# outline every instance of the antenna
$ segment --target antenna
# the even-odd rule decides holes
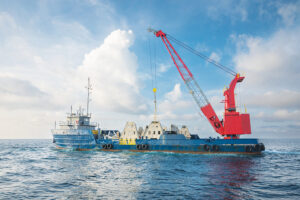
[[[90,79],[88,76],[88,85],[84,88],[86,88],[88,92],[87,101],[87,116],[89,113],[89,103],[91,100],[90,99],[90,95],[92,88],[90,83]]]

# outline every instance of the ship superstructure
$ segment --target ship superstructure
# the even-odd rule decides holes
[[[89,115],[84,114],[80,112],[74,113],[71,112],[67,117],[67,121],[65,122],[59,122],[59,127],[52,130],[53,137],[57,147],[60,148],[69,148],[78,150],[82,150],[95,148],[96,143],[95,140],[94,135],[98,135],[97,123],[90,122],[90,120],[91,116]]]
[[[56,145],[57,148],[67,148],[77,150],[87,150],[96,148],[96,143],[95,138],[97,138],[100,130],[95,122],[91,122],[91,113],[89,113],[90,92],[91,90],[90,79],[88,79],[87,92],[88,90],[87,106],[87,110],[85,114],[84,111],[81,107],[75,112],[72,111],[72,105],[71,108],[71,112],[67,116],[67,120],[63,122],[58,122],[58,128],[55,127],[52,131],[53,137],[53,141]]]

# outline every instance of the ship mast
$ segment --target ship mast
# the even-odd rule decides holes
[[[87,84],[86,88],[88,92],[87,99],[87,117],[89,114],[89,103],[91,100],[90,99],[90,95],[92,88],[90,82],[90,78],[88,78],[88,86]]]

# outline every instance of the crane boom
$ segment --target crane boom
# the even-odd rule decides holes
[[[225,139],[234,138],[238,139],[240,134],[251,134],[250,119],[249,114],[241,114],[236,111],[234,92],[235,88],[237,82],[243,81],[244,77],[240,77],[239,74],[234,74],[234,78],[231,83],[229,88],[224,92],[225,100],[225,108],[224,121],[220,121],[214,110],[204,93],[194,78],[193,74],[190,71],[174,48],[168,39],[166,34],[160,30],[156,31],[150,28],[149,31],[154,33],[156,36],[161,38],[169,53],[178,71],[189,91],[192,95],[196,103],[208,120],[216,132],[222,135],[222,136],[226,136]],[[222,65],[211,61],[211,59],[208,61],[220,67],[225,67]],[[202,55],[201,57],[205,59]]]

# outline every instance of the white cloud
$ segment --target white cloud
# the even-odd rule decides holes
[[[261,120],[265,122],[270,122],[283,123],[285,122],[294,123],[294,126],[295,125],[299,124],[300,114],[300,110],[294,110],[292,111],[284,109],[280,109],[273,112],[261,112],[255,115],[255,118]]]
[[[72,34],[72,39],[83,41],[89,41],[91,37],[90,31],[84,26],[76,21],[67,23],[60,21],[56,20],[52,20],[52,24],[56,29],[57,30],[56,34],[58,34],[62,36],[63,38],[66,37],[67,37]],[[67,33],[69,34],[65,35],[63,35]]]
[[[159,67],[158,71],[159,75],[161,73],[163,73],[167,71],[171,68],[171,65],[167,64],[160,64]]]
[[[170,123],[174,123],[175,120],[181,123],[190,124],[189,128],[193,128],[201,126],[201,130],[206,130],[206,134],[210,132],[208,127],[210,125],[206,122],[206,118],[201,115],[200,110],[197,106],[192,97],[188,92],[183,93],[181,90],[181,84],[178,83],[174,85],[173,90],[165,94],[163,99],[159,102],[158,107],[158,119]],[[152,119],[152,116],[149,118]]]
[[[180,119],[184,119],[184,114],[188,114],[191,110],[190,111],[191,106],[194,106],[192,102],[183,97],[181,89],[181,86],[179,83],[175,84],[173,90],[165,94],[163,99],[159,102],[158,107],[158,112],[160,121],[161,120]]]
[[[248,111],[254,111],[251,116],[270,122],[289,122],[298,123],[300,120],[299,116],[300,104],[300,93],[298,84],[300,75],[300,70],[299,66],[300,60],[300,28],[289,28],[279,30],[270,37],[265,39],[263,38],[246,36],[244,35],[235,37],[238,47],[238,51],[234,59],[237,67],[238,72],[245,73],[246,77],[241,86],[242,88],[241,97],[249,108]]]
[[[50,96],[46,93],[42,91],[31,83],[31,82],[26,80],[22,80],[8,76],[0,76],[0,108],[6,110],[15,110],[42,109],[47,110],[55,108],[55,105],[50,102]]]
[[[15,31],[20,29],[19,28],[16,23],[13,17],[11,17],[8,13],[4,12],[0,12],[0,34],[2,37],[7,33],[11,34]]]
[[[34,86],[28,81],[23,80],[19,80],[11,77],[6,77],[0,76],[0,92],[2,95],[0,96],[4,96],[5,94],[9,94],[23,96],[31,96],[35,97],[36,96],[40,96],[44,95],[44,93]]]
[[[291,3],[292,4],[287,4],[279,5],[278,11],[277,11],[280,16],[281,16],[284,23],[288,26],[293,25],[296,18],[300,13],[299,8],[300,10],[300,4],[298,3],[293,4]]]
[[[254,95],[253,97],[245,100],[246,104],[252,105],[257,107],[258,106],[261,108],[265,108],[270,107],[268,108],[295,109],[300,108],[300,92],[298,91],[282,90],[274,92],[275,91],[267,91],[267,92]]]
[[[247,71],[245,82],[248,86],[256,87],[258,89],[272,88],[272,91],[276,90],[277,91],[281,89],[298,89],[297,83],[300,73],[300,69],[298,64],[300,61],[300,40],[299,38],[300,30],[298,27],[297,29],[281,30],[275,33],[271,38],[267,39],[247,37],[245,44],[247,51],[240,50],[234,58],[237,66],[237,71],[242,73]]]
[[[247,1],[239,1],[238,3],[235,1],[229,0],[227,1],[218,1],[208,6],[207,11],[207,15],[213,19],[216,20],[221,20],[225,17],[229,17],[233,23],[236,21],[246,21],[248,17],[247,5]]]
[[[182,95],[181,88],[180,88],[181,86],[178,82],[174,87],[172,91],[169,92],[165,95],[166,99],[172,102],[178,101],[179,99],[179,97],[180,99]]]
[[[291,111],[285,110],[278,110],[274,113],[274,117],[275,117],[282,120],[282,119],[289,120],[299,120],[300,118],[300,110],[296,110],[289,112]]]
[[[140,81],[138,78],[137,69],[138,67],[137,58],[135,54],[129,50],[130,47],[133,43],[134,37],[132,31],[128,31],[116,30],[106,37],[103,44],[89,53],[85,55],[84,61],[77,71],[79,79],[80,81],[87,77],[91,77],[95,89],[93,93],[94,99],[94,103],[99,106],[100,109],[111,110],[119,112],[129,112],[136,113],[145,112],[147,108],[145,101],[139,93],[140,87]]]
[[[204,52],[208,52],[209,50],[209,48],[207,47],[208,46],[203,43],[198,43],[195,45],[195,49],[198,51],[203,53]]]
[[[221,56],[216,53],[214,52],[213,51],[209,57],[211,59],[217,62],[220,62],[221,57],[219,57]]]
[[[137,71],[138,67],[137,58],[129,49],[134,39],[132,31],[114,31],[105,39],[103,44],[91,51],[94,47],[90,44],[94,39],[86,39],[90,33],[78,23],[71,23],[65,28],[62,21],[53,23],[59,30],[56,34],[63,35],[63,38],[50,38],[46,35],[33,39],[34,36],[30,35],[27,30],[19,26],[9,14],[1,14],[0,19],[0,26],[5,25],[7,29],[1,28],[1,41],[3,41],[0,51],[0,118],[5,125],[1,124],[4,131],[1,132],[0,138],[43,138],[51,136],[50,132],[55,120],[64,120],[66,112],[72,103],[74,108],[81,104],[85,106],[85,98],[86,92],[84,88],[88,76],[90,76],[94,87],[92,98],[92,105],[95,116],[94,120],[102,122],[104,127],[110,126],[112,128],[122,127],[127,117],[147,110],[146,101],[139,93],[140,89],[140,75]],[[121,120],[115,115],[111,115],[111,111],[127,113]],[[88,43],[77,42],[80,37]],[[84,56],[89,49],[90,53]],[[36,42],[37,38],[42,43]],[[108,121],[106,116],[110,116]]]

